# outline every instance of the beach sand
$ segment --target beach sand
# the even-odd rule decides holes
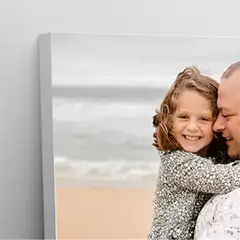
[[[150,225],[152,214],[152,200],[154,192],[154,189],[135,188],[91,187],[68,186],[56,186],[56,213],[57,235],[58,239],[146,239]]]

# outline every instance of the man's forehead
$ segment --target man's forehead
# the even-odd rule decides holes
[[[238,88],[238,91],[240,91],[240,69],[238,69],[234,71],[228,78],[224,78],[222,79],[219,87],[221,88],[230,87]]]
[[[218,94],[218,104],[219,108],[223,108],[230,109],[240,106],[240,72],[236,71],[236,74],[231,75],[228,79],[223,79],[220,84]]]

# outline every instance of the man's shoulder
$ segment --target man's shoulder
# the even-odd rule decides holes
[[[231,206],[234,205],[239,207],[240,209],[240,188],[238,188],[224,195],[222,195],[216,196],[216,200],[217,199],[219,198],[224,206],[227,205]]]
[[[221,202],[223,204],[227,204],[228,202],[235,203],[234,199],[239,199],[238,203],[240,203],[240,188],[236,188],[238,189],[233,190],[230,192],[226,194],[218,195],[213,196],[211,200],[209,202],[213,203],[212,204],[216,203]]]
[[[240,239],[240,187],[226,194],[221,195],[217,195],[211,198],[205,205],[201,211],[197,220],[195,232],[195,239],[199,240],[206,239]]]
[[[205,211],[205,213],[211,213],[211,215],[219,215],[219,216],[223,214],[223,215],[230,214],[233,212],[238,212],[240,215],[240,188],[238,188],[226,194],[218,195],[213,196],[205,205],[202,210],[202,215]]]

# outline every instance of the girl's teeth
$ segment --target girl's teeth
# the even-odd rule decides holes
[[[185,135],[186,139],[191,140],[198,140],[200,138],[198,137],[194,137],[186,136]]]

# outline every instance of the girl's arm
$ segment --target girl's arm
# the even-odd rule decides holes
[[[235,189],[240,187],[240,167],[239,160],[229,164],[214,164],[212,160],[204,158],[192,153],[181,151],[175,151],[173,152],[168,152],[161,155],[163,170],[168,177],[168,182],[173,183],[178,186],[193,191],[199,191],[207,193],[216,194],[224,194],[229,192]]]

